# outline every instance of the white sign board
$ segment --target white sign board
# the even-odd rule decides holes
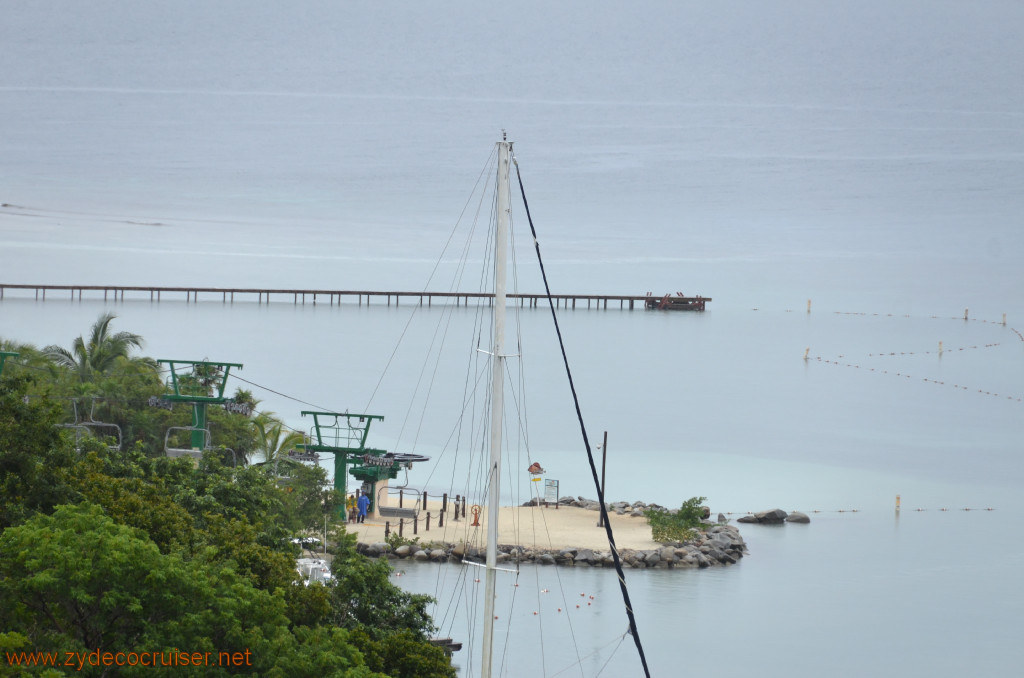
[[[558,500],[559,480],[545,479],[544,484],[544,502],[557,504]]]

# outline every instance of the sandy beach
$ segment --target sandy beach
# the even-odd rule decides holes
[[[499,514],[499,544],[522,546],[526,548],[555,549],[574,547],[608,551],[607,535],[604,528],[597,527],[599,512],[576,507],[510,507],[501,507]],[[414,534],[410,521],[405,522],[402,535],[407,538],[419,538],[421,543],[433,542],[456,543],[464,540],[481,547],[486,543],[486,513],[481,511],[478,526],[472,526],[474,516],[467,506],[467,516],[456,521],[451,518],[452,513],[449,509],[443,528],[437,526],[438,507],[431,506],[431,524],[429,532],[425,528],[425,512],[420,512],[418,533]],[[651,530],[646,519],[611,513],[609,517],[618,549],[654,549],[662,546],[651,539]],[[345,529],[357,535],[359,541],[365,543],[384,542],[385,519],[370,515],[363,524],[347,524]],[[392,532],[398,532],[398,520],[389,519]]]

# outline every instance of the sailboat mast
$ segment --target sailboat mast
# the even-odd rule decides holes
[[[503,379],[505,366],[504,343],[506,300],[506,268],[508,236],[510,213],[509,188],[511,143],[504,139],[498,142],[498,170],[496,192],[496,229],[494,255],[494,329],[492,351],[492,381],[490,439],[490,456],[488,480],[488,508],[485,583],[485,606],[483,648],[481,671],[482,678],[490,678],[492,665],[494,626],[494,604],[496,588],[496,575],[500,481],[502,424],[503,414]]]

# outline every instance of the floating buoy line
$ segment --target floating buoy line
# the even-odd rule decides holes
[[[992,397],[1024,403],[1022,395],[1002,394],[981,388],[928,377],[917,377],[901,370],[897,371],[864,365],[854,361],[844,353],[831,358],[818,355],[811,356],[809,347],[804,352],[803,359],[807,362],[812,360],[823,364],[860,370],[907,379],[918,379],[923,382]],[[912,351],[882,351],[865,354],[861,358],[896,358],[912,356],[931,355],[944,357],[970,351],[986,350],[1002,346],[1002,342],[994,342],[945,348],[940,340],[936,350]],[[946,319],[987,324],[1000,325],[1015,333],[1020,341],[1024,343],[1024,335],[1014,327],[1007,326],[1005,313],[1000,321],[990,321],[985,319],[971,318],[966,308],[962,317],[945,317],[931,314],[930,319]],[[837,315],[884,317],[898,317],[891,313],[886,314],[861,312],[833,311]],[[914,317],[908,314],[900,316],[907,319]],[[808,313],[810,313],[810,301],[808,301]],[[785,311],[792,312],[792,308]]]

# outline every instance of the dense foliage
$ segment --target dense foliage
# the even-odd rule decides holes
[[[166,392],[154,360],[129,357],[128,349],[141,343],[140,336],[109,332],[110,318],[101,317],[102,325],[67,352],[2,344],[22,354],[0,375],[0,653],[0,675],[59,675],[40,667],[12,667],[10,655],[21,652],[89,653],[110,652],[212,653],[212,666],[83,666],[83,675],[228,675],[238,673],[269,676],[454,676],[454,671],[443,652],[426,641],[433,625],[426,611],[430,599],[405,592],[391,584],[388,563],[359,556],[342,525],[330,525],[336,546],[332,570],[337,582],[328,586],[297,583],[295,534],[324,524],[341,504],[337,491],[326,487],[324,470],[295,463],[248,465],[218,450],[208,450],[197,464],[190,458],[169,459],[163,452],[163,429],[179,425],[185,408],[150,407],[148,399]],[[273,460],[293,441],[269,415],[236,414],[210,407],[211,428],[246,457],[252,452]],[[75,421],[70,396],[89,403],[90,418],[120,425],[122,449],[81,428],[60,426]],[[215,663],[224,651],[249,662],[228,666]],[[103,337],[121,340],[123,351],[104,345]]]
[[[669,511],[657,509],[649,509],[644,512],[652,529],[652,538],[660,543],[679,542],[685,542],[695,538],[697,529],[702,525],[701,521],[705,514],[705,510],[702,504],[706,501],[706,497],[693,497],[683,502],[681,508],[676,511]]]

